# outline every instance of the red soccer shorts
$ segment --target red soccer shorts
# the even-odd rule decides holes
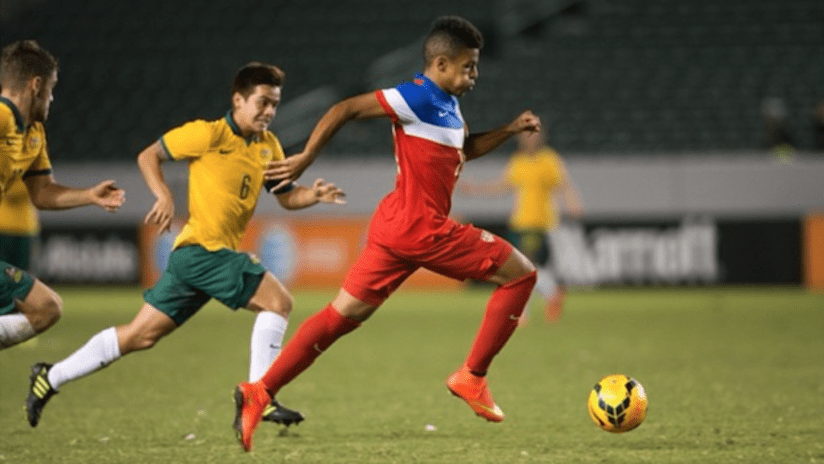
[[[502,266],[513,250],[510,244],[498,236],[469,224],[456,227],[452,232],[424,251],[412,251],[386,247],[368,240],[365,248],[350,269],[344,281],[343,288],[349,293],[360,300],[372,305],[378,306],[394,292],[411,274],[421,267],[457,280],[473,279],[486,281]]]

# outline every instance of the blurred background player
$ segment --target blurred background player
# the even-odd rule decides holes
[[[86,189],[69,188],[55,182],[48,154],[44,126],[53,97],[53,90],[57,82],[58,63],[54,57],[33,40],[15,42],[4,47],[0,64],[0,155],[0,205],[10,195],[10,201],[21,201],[20,182],[24,183],[33,204],[39,209],[65,209],[94,204],[108,211],[116,211],[125,200],[124,192],[114,186],[114,181],[108,180]],[[62,301],[54,291],[17,265],[0,260],[0,349],[8,348],[46,330],[58,320],[62,311]],[[5,241],[3,254],[14,254],[4,251],[10,242]],[[28,253],[23,251],[17,259],[25,255],[27,261]]]
[[[19,179],[12,182],[3,194],[2,201],[0,201],[0,260],[5,262],[25,271],[30,271],[31,263],[40,229],[39,219],[35,207],[31,202],[27,188],[23,180]]]
[[[356,328],[373,314],[390,295],[414,272],[422,267],[458,280],[472,278],[497,284],[489,301],[481,325],[464,364],[446,380],[448,389],[467,403],[476,414],[490,421],[500,422],[505,415],[494,402],[487,386],[486,375],[493,358],[503,347],[512,334],[535,283],[535,268],[526,257],[501,238],[470,225],[459,224],[449,217],[453,189],[465,162],[488,153],[512,136],[521,132],[540,130],[540,119],[527,110],[508,124],[484,133],[469,133],[459,107],[458,98],[473,88],[478,74],[479,52],[484,39],[476,27],[462,17],[446,16],[435,21],[424,42],[425,72],[396,87],[363,94],[338,103],[325,113],[313,130],[303,152],[273,166],[266,174],[269,179],[295,179],[308,167],[336,132],[348,121],[387,116],[392,122],[398,172],[394,190],[383,199],[372,217],[365,248],[350,269],[338,294],[326,307],[303,322],[278,358],[258,383],[240,383],[235,391],[236,413],[234,426],[244,451],[252,448],[252,435],[270,398],[305,369],[338,338]]]
[[[279,352],[293,301],[287,289],[251,255],[237,251],[242,235],[254,211],[262,188],[274,194],[281,206],[289,210],[305,208],[321,202],[343,204],[343,192],[334,185],[317,178],[312,187],[299,186],[292,183],[276,188],[277,181],[264,182],[263,172],[267,162],[284,158],[280,142],[267,128],[275,117],[285,76],[280,69],[272,65],[254,62],[241,67],[234,78],[231,95],[232,109],[222,118],[212,121],[197,120],[171,130],[140,153],[137,160],[141,172],[156,201],[144,221],[158,225],[160,234],[169,230],[174,216],[174,201],[160,164],[167,160],[187,161],[189,166],[189,219],[176,239],[167,266],[158,282],[144,294],[145,303],[131,322],[101,331],[71,355],[55,364],[37,363],[32,368],[31,385],[26,404],[29,422],[33,428],[38,424],[44,406],[63,384],[95,372],[131,352],[148,349],[183,324],[213,297],[233,309],[243,307],[257,313],[251,336],[250,380],[258,380]],[[266,412],[267,420],[288,425],[304,420],[302,414],[281,406],[273,399]]]
[[[490,183],[470,182],[460,182],[459,189],[462,193],[474,195],[499,195],[512,192],[514,196],[514,205],[508,222],[509,238],[538,268],[538,277],[535,288],[544,298],[546,303],[544,314],[548,322],[557,322],[561,317],[566,289],[555,277],[552,266],[556,259],[563,259],[550,249],[548,235],[560,225],[559,198],[563,203],[567,214],[574,219],[579,219],[583,214],[583,208],[579,192],[576,188],[561,156],[547,144],[548,131],[545,127],[539,132],[524,132],[516,136],[517,146],[499,179]],[[525,310],[521,322],[525,322],[527,314]]]

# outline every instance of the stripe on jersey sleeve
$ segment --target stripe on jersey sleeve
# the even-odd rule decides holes
[[[387,103],[389,104],[401,123],[404,124],[419,120],[402,95],[397,88],[383,89],[383,95]]]
[[[395,123],[399,120],[394,110],[391,106],[387,101],[384,95],[383,90],[376,90],[375,93],[376,98],[386,114],[389,116],[392,122]]]

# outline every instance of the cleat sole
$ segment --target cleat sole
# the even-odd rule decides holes
[[[235,403],[236,409],[236,413],[235,418],[233,424],[233,430],[234,428],[236,438],[240,444],[244,451],[249,451],[243,442],[242,431],[242,409],[244,401],[242,392],[240,388],[236,387],[233,393],[233,399]]]

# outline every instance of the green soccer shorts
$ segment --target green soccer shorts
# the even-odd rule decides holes
[[[180,248],[172,251],[166,269],[155,286],[144,293],[144,298],[146,302],[172,318],[179,327],[190,318],[213,297],[234,310],[245,306],[255,293],[266,271],[258,259],[246,254],[227,249],[211,252],[200,246],[194,245]]]
[[[35,278],[27,272],[17,267],[0,260],[0,270],[3,270],[0,274],[0,315],[8,314],[15,311],[15,300],[25,300],[34,285]]]
[[[0,234],[0,260],[24,270],[30,270],[32,249],[35,241],[35,237],[29,236],[23,236]]]

